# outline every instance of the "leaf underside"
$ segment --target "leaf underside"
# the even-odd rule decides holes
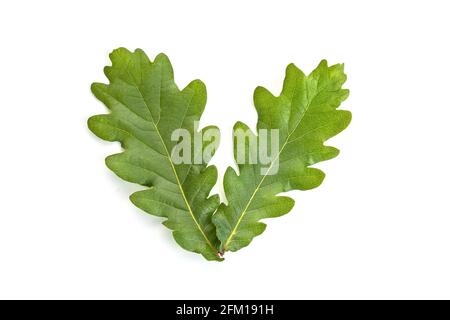
[[[171,140],[171,135],[174,130],[184,128],[193,134],[195,121],[199,121],[206,105],[206,88],[200,80],[194,80],[181,91],[176,86],[170,61],[164,54],[159,54],[152,63],[140,48],[133,53],[121,47],[110,54],[112,66],[105,67],[105,72],[110,84],[93,83],[91,88],[94,95],[105,104],[111,113],[92,116],[88,121],[88,126],[93,133],[102,139],[109,141],[119,141],[125,151],[106,158],[106,165],[121,178],[127,181],[139,184],[148,188],[131,195],[130,199],[136,206],[153,215],[165,218],[164,225],[173,231],[173,237],[180,246],[187,250],[201,254],[208,260],[222,260],[218,252],[219,243],[211,217],[220,203],[218,195],[208,196],[217,179],[217,171],[215,167],[204,164],[174,164],[170,153],[177,142]]]
[[[333,147],[323,145],[326,140],[336,135],[347,127],[351,120],[351,112],[336,109],[349,96],[349,91],[341,88],[346,80],[342,64],[328,66],[324,60],[310,75],[306,75],[292,63],[287,67],[282,92],[278,97],[273,95],[266,89],[258,86],[254,93],[254,102],[258,115],[257,129],[279,129],[279,152],[269,164],[270,169],[278,160],[278,170],[276,174],[261,174],[261,167],[267,168],[267,164],[238,164],[239,175],[230,166],[226,171],[224,179],[224,189],[229,205],[221,204],[213,219],[221,245],[221,251],[236,251],[248,245],[254,237],[260,235],[267,226],[260,219],[277,217],[288,213],[294,205],[294,200],[285,196],[276,196],[280,193],[292,190],[308,190],[319,186],[326,175],[319,169],[309,167],[316,163],[334,158],[340,151]],[[250,129],[244,124],[239,122],[234,127],[234,131]],[[237,152],[235,138],[235,158]],[[247,158],[250,156],[246,147]],[[254,135],[259,142],[259,136]]]

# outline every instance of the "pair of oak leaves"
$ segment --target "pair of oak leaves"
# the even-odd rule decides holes
[[[209,195],[217,179],[217,168],[206,163],[196,164],[175,164],[171,158],[171,151],[177,142],[170,140],[173,130],[183,128],[193,133],[195,122],[199,121],[206,104],[206,86],[199,80],[194,80],[181,90],[175,84],[172,66],[166,55],[160,53],[152,62],[141,49],[131,52],[124,48],[118,48],[109,55],[113,65],[104,68],[109,84],[93,83],[91,88],[94,95],[111,111],[107,114],[95,115],[88,120],[89,129],[101,139],[121,142],[123,152],[106,157],[106,165],[122,179],[147,187],[131,195],[130,199],[136,206],[150,214],[164,218],[163,224],[172,230],[175,241],[184,249],[201,254],[208,260],[222,261],[225,251],[236,251],[246,246],[267,227],[259,220],[281,216],[289,212],[294,206],[294,199],[277,194],[292,190],[309,190],[320,185],[325,175],[320,169],[310,167],[316,163],[336,157],[340,150],[324,145],[325,141],[345,129],[351,121],[351,112],[337,109],[348,96],[349,90],[341,88],[346,79],[342,64],[329,66],[323,61],[307,76],[293,64],[288,65],[281,95],[275,96],[263,87],[257,87],[254,93],[254,103],[258,116],[257,129],[277,129],[279,133],[280,147],[276,157],[278,168],[277,174],[261,174],[262,164],[238,164],[238,173],[231,166],[226,170],[223,183],[227,204],[221,203],[218,195]],[[237,122],[233,130],[251,130],[243,123]]]

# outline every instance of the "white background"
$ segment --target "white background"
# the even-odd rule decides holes
[[[3,1],[0,5],[0,153],[0,298],[433,298],[450,298],[450,246],[449,164],[450,6],[447,1],[210,1],[110,1]],[[297,201],[294,210],[284,217],[268,221],[267,231],[244,250],[227,255],[224,263],[210,262],[177,246],[158,218],[144,214],[129,202],[128,195],[140,187],[122,181],[105,167],[103,157],[119,151],[119,145],[103,142],[87,131],[86,120],[91,115],[105,112],[105,108],[90,93],[90,82],[106,81],[101,68],[109,63],[108,52],[119,46],[144,49],[152,59],[159,51],[168,54],[174,66],[177,84],[182,88],[194,78],[201,78],[208,87],[208,102],[201,125],[217,124],[222,130],[222,146],[213,160],[221,174],[232,163],[230,129],[237,119],[254,126],[257,117],[252,104],[253,89],[260,84],[277,94],[280,90],[286,65],[291,62],[309,73],[324,57],[331,64],[345,62],[351,96],[341,107],[353,112],[353,121],[347,130],[328,143],[341,149],[339,158],[317,165],[328,174],[323,185],[311,191],[289,193]]]

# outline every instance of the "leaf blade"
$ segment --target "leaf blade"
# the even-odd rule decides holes
[[[219,203],[218,196],[208,196],[217,178],[217,170],[212,166],[207,167],[205,163],[197,164],[175,164],[172,160],[170,152],[177,142],[171,140],[171,135],[174,130],[182,128],[193,134],[196,129],[193,124],[200,119],[206,103],[206,88],[201,81],[195,80],[180,91],[174,81],[172,67],[167,57],[160,53],[152,63],[143,51],[138,48],[134,53],[120,47],[111,53],[112,66],[105,67],[105,73],[110,82],[109,84],[94,83],[91,88],[94,95],[108,107],[110,114],[92,116],[88,121],[88,128],[100,138],[109,141],[119,141],[125,150],[121,153],[107,157],[106,163],[109,168],[124,180],[151,188],[132,194],[130,199],[138,207],[151,214],[166,218],[164,224],[172,230],[175,240],[185,249],[202,254],[208,260],[222,261],[217,249],[218,241],[211,218]]]
[[[289,212],[294,205],[293,200],[288,197],[277,200],[279,193],[291,190],[307,190],[320,186],[325,176],[321,170],[309,167],[318,162],[328,160],[337,156],[339,152],[337,148],[326,146],[322,143],[346,128],[351,121],[351,112],[336,109],[348,97],[349,91],[341,88],[347,78],[341,65],[328,66],[326,61],[322,61],[312,73],[307,76],[293,64],[288,65],[281,95],[276,97],[263,87],[257,87],[254,96],[254,102],[258,115],[257,129],[278,129],[282,145],[265,174],[261,174],[262,163],[250,164],[238,164],[239,175],[232,169],[227,170],[224,179],[224,188],[229,205],[221,204],[212,221],[216,225],[218,237],[221,242],[221,251],[236,251],[248,245],[253,238],[265,231],[265,224],[259,221],[263,219],[277,217]],[[278,172],[273,175],[267,174],[279,162]],[[239,122],[234,129],[235,134],[238,129],[249,128]],[[278,207],[272,205],[274,201],[280,201]],[[259,142],[260,136],[253,134]],[[237,152],[235,139],[235,159]]]

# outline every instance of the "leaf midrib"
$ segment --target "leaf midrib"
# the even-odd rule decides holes
[[[140,89],[136,84],[131,84],[136,88],[149,112],[151,120],[156,132],[159,137],[167,156],[169,162],[177,182],[180,192],[188,210],[188,211],[196,226],[206,241],[209,246],[218,257],[218,252],[204,232],[197,220],[188,201],[178,175],[170,154],[157,126],[153,118],[153,116],[147,103]]]
[[[190,205],[184,192],[184,190],[180,181],[176,170],[165,143],[155,123],[153,121],[153,124],[164,148],[164,149],[168,156],[168,159],[176,179],[178,185],[182,196],[188,210],[195,224],[210,247],[217,255],[217,251],[210,241],[206,235],[195,217],[195,216]]]
[[[271,163],[265,174],[263,176],[252,194],[248,201],[237,222],[230,235],[227,239],[223,248],[225,252],[228,248],[228,247],[237,231],[238,226],[239,226],[255,196],[261,187],[261,186],[268,174],[272,168],[273,164],[277,161],[279,157],[288,143],[291,136],[297,129],[302,121],[314,99],[321,91],[315,93],[313,97],[310,99],[308,104],[305,109],[304,113],[295,127],[288,135],[281,149],[275,158]],[[293,99],[289,102],[292,104]]]

